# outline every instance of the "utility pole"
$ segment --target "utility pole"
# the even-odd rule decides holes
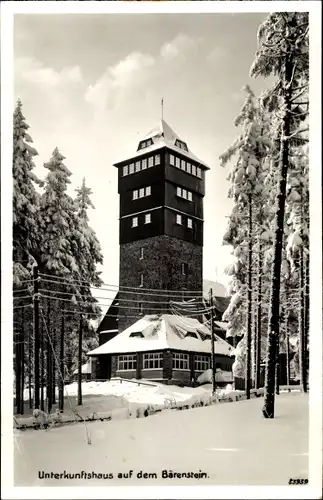
[[[59,378],[59,410],[63,412],[64,408],[64,332],[65,326],[64,317],[64,313],[62,313],[61,322],[60,348],[60,357]]]
[[[214,318],[213,297],[213,292],[212,288],[210,288],[209,293],[209,299],[211,310],[211,360],[212,380],[212,393],[214,396],[216,391],[215,372],[215,362],[214,341]]]
[[[78,405],[82,405],[82,347],[83,327],[83,319],[82,315],[80,316],[79,333],[78,356]]]
[[[39,391],[39,353],[39,298],[38,267],[36,263],[33,267],[33,323],[34,345],[34,409],[39,409],[40,404]]]

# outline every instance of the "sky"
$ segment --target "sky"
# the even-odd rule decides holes
[[[204,201],[204,239],[203,274],[205,279],[228,283],[223,270],[231,260],[230,249],[221,245],[232,203],[228,198],[229,184],[227,180],[229,169],[220,166],[219,157],[232,143],[239,132],[233,124],[244,99],[243,86],[249,83],[257,95],[269,84],[265,81],[249,79],[249,72],[257,47],[257,29],[267,15],[263,13],[210,13],[206,14],[58,14],[14,15],[14,97],[22,100],[24,113],[37,152],[35,173],[43,180],[48,172],[42,167],[57,146],[66,159],[65,164],[72,173],[69,192],[73,197],[84,176],[93,193],[92,200],[96,209],[89,212],[90,222],[100,241],[104,258],[102,277],[105,283],[118,285],[119,271],[119,199],[117,189],[117,170],[112,164],[129,157],[136,151],[139,142],[161,119],[161,99],[164,99],[164,118],[195,155],[211,168],[206,174],[206,195]]]

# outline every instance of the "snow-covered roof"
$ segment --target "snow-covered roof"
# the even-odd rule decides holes
[[[210,330],[196,319],[165,314],[160,316],[154,315],[147,315],[133,324],[117,336],[88,353],[91,357],[102,354],[111,354],[133,352],[154,351],[168,349],[206,353],[211,353],[211,335]],[[233,349],[230,345],[215,334],[215,353],[225,355],[231,356]]]
[[[108,330],[103,330],[99,332],[100,334],[105,333],[113,333],[118,332],[118,329],[112,329]]]
[[[205,169],[209,170],[209,167],[203,163],[200,159],[195,156],[188,147],[186,142],[181,139],[166,122],[166,121],[162,119],[157,127],[153,128],[150,132],[139,141],[138,150],[130,157],[133,158],[157,150],[163,147],[166,147],[177,153],[179,153],[197,163]],[[149,144],[143,148],[143,143]],[[122,162],[118,162],[114,164],[116,166]],[[183,148],[179,146],[183,144]]]
[[[224,285],[220,283],[205,279],[203,279],[203,296],[208,299],[210,290],[212,287],[213,296],[216,297],[221,297],[225,298],[227,297],[227,293],[226,289]]]

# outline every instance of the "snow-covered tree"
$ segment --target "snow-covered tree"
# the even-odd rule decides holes
[[[283,234],[285,210],[287,174],[289,169],[291,149],[293,145],[303,143],[304,139],[303,134],[307,128],[302,122],[306,119],[306,115],[299,100],[308,87],[308,13],[294,12],[288,13],[280,12],[270,14],[259,28],[258,35],[258,48],[255,59],[251,69],[251,75],[255,77],[274,75],[276,79],[275,85],[267,96],[266,105],[278,119],[279,125],[280,144],[278,157],[274,159],[278,177],[276,196],[275,233],[273,251],[270,309],[268,325],[265,391],[263,414],[266,418],[274,418],[275,388],[275,368],[280,326],[280,292]]]
[[[14,112],[13,121],[13,274],[15,283],[19,285],[19,279],[26,279],[30,278],[30,265],[34,260],[34,256],[37,251],[39,239],[39,226],[37,217],[39,205],[39,195],[36,190],[35,185],[40,185],[41,181],[37,178],[33,171],[35,166],[33,158],[38,154],[35,148],[31,145],[33,141],[27,131],[29,128],[22,111],[22,104],[19,99]]]
[[[235,286],[236,287],[233,304],[226,313],[224,317],[230,321],[229,328],[237,324],[238,308],[245,302],[246,313],[245,340],[241,345],[245,346],[246,352],[246,390],[247,398],[250,398],[251,380],[252,329],[253,307],[253,259],[254,235],[257,230],[254,225],[256,212],[258,206],[262,207],[264,203],[263,195],[266,172],[261,169],[267,155],[270,142],[266,134],[268,127],[264,119],[264,114],[259,102],[250,88],[246,86],[246,99],[238,116],[235,121],[235,126],[241,126],[242,132],[233,144],[220,158],[224,165],[235,156],[235,161],[229,176],[230,184],[229,197],[235,201],[235,206],[229,220],[228,230],[224,237],[224,241],[233,246],[236,260],[234,264]],[[244,295],[246,301],[241,300]]]

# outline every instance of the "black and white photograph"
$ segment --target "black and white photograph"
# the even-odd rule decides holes
[[[2,447],[4,498],[321,498],[322,478],[322,306],[320,38],[321,10],[320,2],[240,2],[189,2],[3,2],[1,9],[2,91],[1,133],[2,291],[2,435],[8,444]]]

